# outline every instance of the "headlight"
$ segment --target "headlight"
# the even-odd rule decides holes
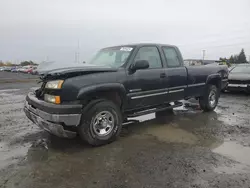
[[[50,81],[46,83],[45,88],[52,89],[61,89],[62,87],[62,85],[64,81],[62,80],[57,80],[53,81]]]
[[[44,95],[44,100],[51,103],[60,104],[61,103],[60,96],[55,96],[47,94]]]

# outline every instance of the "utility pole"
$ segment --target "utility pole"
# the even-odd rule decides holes
[[[202,50],[203,55],[203,59],[204,61],[205,57],[206,50]]]
[[[80,57],[79,59],[80,55],[80,49],[79,38],[78,40],[77,49],[75,53],[75,63],[80,63]]]
[[[77,52],[75,52],[75,60],[74,60],[76,64],[77,62]]]

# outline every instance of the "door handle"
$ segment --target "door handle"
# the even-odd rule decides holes
[[[166,76],[166,74],[165,73],[161,73],[160,76],[160,78],[165,78]]]

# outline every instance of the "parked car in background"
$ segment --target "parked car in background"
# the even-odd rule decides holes
[[[15,68],[14,66],[11,70],[11,72],[18,72],[18,68],[19,68],[17,65]]]
[[[31,74],[35,75],[38,74],[37,67],[38,66],[34,66],[31,72]]]
[[[30,68],[27,68],[22,72],[25,73],[31,74],[33,69],[31,66]]]
[[[18,69],[18,72],[22,72],[26,69],[24,67],[20,67],[22,68]]]
[[[11,71],[13,67],[11,67],[7,66],[6,68],[5,66],[5,71],[11,72]]]
[[[32,69],[32,66],[28,65],[29,66],[23,66],[20,70],[20,72],[25,73],[27,73],[31,71],[30,69]]]
[[[22,72],[20,71],[24,68],[21,66],[16,69],[17,72]]]
[[[17,68],[15,67],[14,66],[11,70],[11,72],[16,72]]]
[[[7,67],[0,67],[0,71],[5,71],[5,68]]]
[[[234,68],[235,68],[235,64],[234,66],[232,66],[228,68],[229,72]]]
[[[229,75],[228,85],[225,90],[230,91],[244,91],[248,93],[250,93],[250,64],[242,64],[234,67],[230,70]]]

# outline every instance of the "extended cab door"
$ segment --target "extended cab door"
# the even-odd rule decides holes
[[[168,95],[168,100],[171,101],[175,101],[183,99],[185,95],[185,89],[187,86],[187,71],[183,64],[183,60],[178,48],[166,46],[163,46],[162,49],[165,59],[167,66],[167,68],[165,69],[167,77]]]
[[[141,60],[147,60],[149,63],[149,68],[145,69],[137,70],[135,72],[127,71],[127,82],[125,85],[127,92],[128,101],[128,105],[127,109],[131,110],[135,109],[139,109],[145,107],[153,106],[158,104],[162,104],[167,95],[167,89],[165,84],[164,86],[164,81],[166,78],[166,74],[164,68],[163,70],[163,65],[161,57],[159,52],[159,48],[156,46],[149,45],[151,46],[143,46],[138,49],[130,65],[133,65],[136,61]]]

